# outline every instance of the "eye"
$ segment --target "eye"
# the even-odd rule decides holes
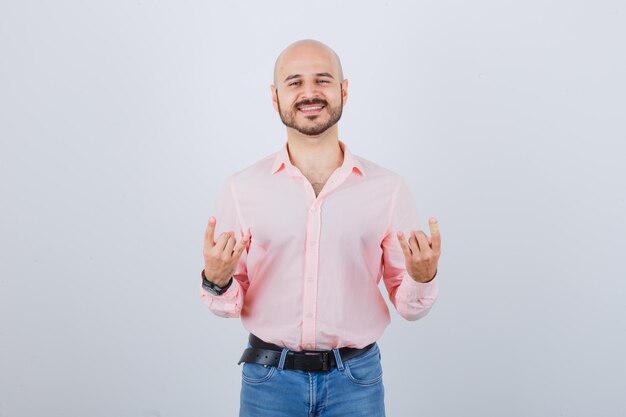
[[[317,81],[320,83],[330,83],[330,81],[325,79],[322,79]]]
[[[290,86],[299,85],[300,83],[300,81],[294,81],[288,84],[288,86]]]

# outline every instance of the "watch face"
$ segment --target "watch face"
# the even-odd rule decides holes
[[[220,292],[221,288],[216,286],[216,285],[206,280],[205,279],[202,285],[204,289],[214,295],[220,295]]]
[[[218,294],[216,294],[214,289],[205,285],[203,285],[203,289],[211,294],[216,295]]]

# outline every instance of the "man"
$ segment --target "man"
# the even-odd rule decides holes
[[[339,58],[328,46],[314,40],[302,40],[287,47],[277,59],[271,88],[273,105],[287,129],[287,142],[281,150],[230,176],[220,191],[215,217],[210,217],[204,239],[204,259],[202,299],[213,313],[223,317],[241,317],[244,327],[252,333],[239,363],[243,362],[239,417],[356,416],[385,416],[380,351],[376,342],[390,321],[389,311],[378,285],[382,277],[391,301],[401,316],[408,320],[416,320],[426,315],[437,297],[438,283],[435,279],[440,252],[441,240],[436,219],[429,220],[431,238],[417,229],[418,220],[410,189],[399,175],[352,153],[338,137],[338,123],[348,96],[348,81],[344,79]]]

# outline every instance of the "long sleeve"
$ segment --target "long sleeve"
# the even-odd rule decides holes
[[[404,254],[396,236],[397,231],[403,231],[407,240],[411,230],[419,230],[419,225],[416,207],[409,188],[405,181],[401,179],[393,195],[388,222],[387,232],[381,244],[383,251],[383,279],[391,301],[398,312],[405,319],[410,321],[417,320],[425,316],[430,310],[437,297],[438,291],[438,282],[436,278],[427,283],[416,282],[406,271],[406,263]]]
[[[247,255],[248,247],[242,253],[239,259],[235,270],[233,282],[227,291],[220,296],[216,296],[203,289],[200,280],[200,289],[202,302],[208,306],[209,310],[218,316],[231,318],[240,317],[243,306],[245,294],[249,286],[247,271]],[[234,231],[238,243],[242,237],[244,232],[243,223],[240,210],[230,178],[222,186],[219,193],[213,216],[216,220],[215,239],[217,239],[222,232]]]

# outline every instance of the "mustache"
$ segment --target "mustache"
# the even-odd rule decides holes
[[[295,108],[306,105],[314,105],[318,104],[320,105],[327,106],[328,105],[327,101],[322,99],[316,98],[312,99],[306,99],[296,103],[294,106]]]

